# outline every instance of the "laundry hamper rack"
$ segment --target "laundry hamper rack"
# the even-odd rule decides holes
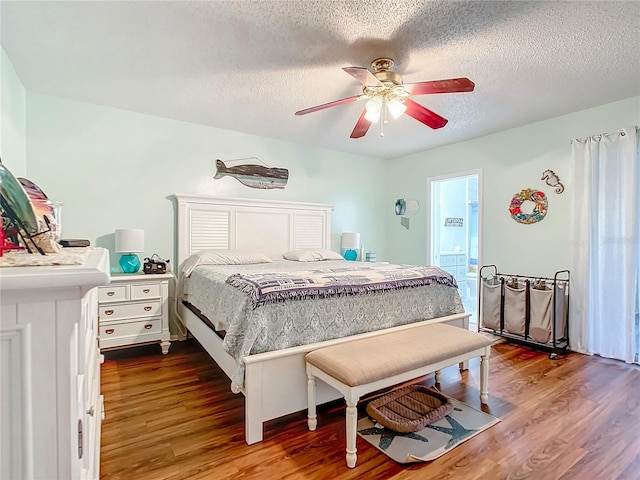
[[[549,358],[556,358],[558,350],[567,350],[569,342],[569,294],[570,274],[569,270],[556,271],[553,277],[538,277],[500,273],[496,265],[484,265],[479,269],[480,285],[478,304],[479,320],[478,329],[504,338],[550,351]]]

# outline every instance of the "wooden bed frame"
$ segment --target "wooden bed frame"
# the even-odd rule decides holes
[[[177,262],[178,266],[193,253],[205,249],[234,249],[258,251],[278,259],[284,252],[297,249],[331,248],[331,205],[196,195],[175,194],[177,213]],[[445,322],[467,329],[470,313],[462,313],[393,328],[312,344],[247,356],[243,359],[246,366],[243,393],[245,397],[245,441],[250,445],[263,440],[263,422],[307,409],[307,383],[304,354],[315,349],[393,331],[415,328],[428,323]],[[236,368],[236,360],[223,349],[220,337],[198,317],[178,301],[178,314],[187,330],[196,338],[227,375],[231,377]],[[318,405],[342,397],[338,391],[319,380],[315,399]]]

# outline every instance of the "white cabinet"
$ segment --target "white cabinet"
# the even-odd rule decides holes
[[[82,265],[35,266],[0,268],[0,475],[1,479],[44,479],[48,480],[99,479],[102,399],[100,393],[100,370],[101,358],[97,343],[97,286],[109,283],[109,263],[107,249],[89,249]]]
[[[170,272],[165,274],[114,274],[111,279],[111,285],[98,288],[99,332],[100,348],[105,349],[117,347],[123,347],[152,342],[159,342],[164,354],[168,353],[170,345],[169,318],[169,282],[174,278]]]
[[[441,252],[439,260],[439,267],[451,274],[457,281],[458,285],[462,285],[466,282],[467,270],[467,259],[465,253],[451,252]]]

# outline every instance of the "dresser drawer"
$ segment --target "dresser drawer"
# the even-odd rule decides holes
[[[439,262],[439,266],[442,267],[446,267],[455,266],[456,264],[456,260],[454,255],[449,255],[441,254],[440,257]]]
[[[111,320],[118,320],[132,318],[158,316],[162,314],[161,300],[153,300],[151,301],[134,303],[107,305],[100,305],[99,310],[99,316],[100,322],[107,322]]]
[[[117,301],[128,300],[127,296],[127,292],[128,288],[124,285],[114,285],[106,287],[98,287],[98,302],[110,302]]]
[[[131,300],[141,300],[151,298],[158,298],[161,296],[161,292],[160,285],[156,283],[157,284],[137,284],[131,285]]]
[[[440,268],[446,272],[450,274],[455,278],[456,276],[457,271],[455,266],[451,267],[452,266],[441,266]]]
[[[100,328],[100,344],[101,348],[108,346],[114,346],[122,344],[134,343],[137,341],[147,341],[146,335],[156,335],[162,332],[162,318],[154,318],[146,320],[109,324],[103,324]]]

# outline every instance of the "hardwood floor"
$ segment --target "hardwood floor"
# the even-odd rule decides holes
[[[570,353],[551,361],[546,354],[503,342],[493,346],[490,369],[489,405],[485,410],[503,420],[430,464],[399,465],[358,437],[358,462],[355,470],[345,467],[344,404],[338,401],[318,409],[318,430],[308,432],[305,411],[267,423],[264,442],[250,446],[244,442],[243,397],[230,392],[228,379],[195,340],[173,343],[169,355],[162,355],[157,345],[110,352],[101,370],[106,416],[102,427],[101,480],[255,479],[460,479],[464,480],[531,479],[640,480],[640,368],[620,362]],[[479,360],[472,361],[470,370],[460,373],[455,366],[442,371],[441,391],[478,408]],[[433,386],[432,375],[422,381]]]

